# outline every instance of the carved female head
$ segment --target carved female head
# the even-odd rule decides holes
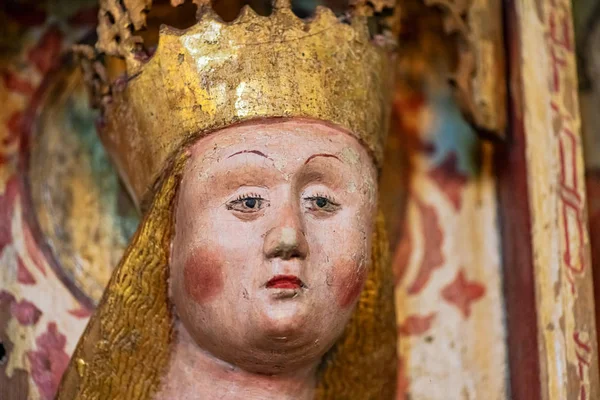
[[[105,122],[99,134],[136,202],[145,212],[143,221],[113,276],[79,346],[63,382],[62,399],[118,393],[129,399],[144,399],[156,391],[177,348],[176,333],[188,334],[190,341],[216,358],[253,373],[273,374],[310,366],[313,377],[317,365],[322,364],[315,394],[318,399],[390,398],[394,390],[396,350],[392,276],[386,262],[387,250],[381,217],[375,220],[377,198],[376,167],[381,165],[391,101],[391,40],[374,40],[368,19],[360,12],[352,18],[340,20],[331,10],[320,7],[310,19],[297,18],[288,1],[278,1],[269,17],[258,16],[248,7],[231,23],[222,21],[206,6],[200,10],[197,24],[184,30],[161,27],[157,49],[149,59],[139,52],[140,37],[132,37],[131,27],[144,27],[146,4],[130,8],[115,0],[101,0],[98,51],[126,60],[127,77],[105,82],[93,50],[86,49],[90,62],[87,69]]]
[[[351,315],[369,270],[372,233],[376,209],[376,169],[367,151],[353,136],[323,123],[305,120],[293,120],[279,123],[255,123],[231,127],[209,136],[193,145],[181,180],[175,215],[175,227],[171,255],[171,294],[177,314],[197,344],[219,358],[250,371],[265,373],[275,373],[317,363],[342,333]]]

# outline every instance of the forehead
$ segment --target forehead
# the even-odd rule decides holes
[[[253,153],[260,157],[248,157],[249,160],[265,158],[282,167],[282,163],[291,166],[302,164],[312,157],[319,154],[335,156],[345,164],[353,169],[370,171],[374,166],[371,158],[368,153],[358,140],[348,133],[342,130],[317,121],[298,120],[274,122],[267,121],[230,127],[211,134],[195,143],[190,148],[192,164],[204,164],[208,162],[219,162],[241,153]]]

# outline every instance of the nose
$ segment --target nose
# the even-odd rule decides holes
[[[302,221],[298,211],[295,211],[291,209],[284,210],[283,214],[278,218],[277,225],[268,231],[265,237],[264,246],[264,254],[268,259],[279,258],[287,260],[294,258],[305,259],[308,254],[309,247],[302,229]]]

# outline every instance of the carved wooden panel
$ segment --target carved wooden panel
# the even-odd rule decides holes
[[[426,5],[442,10],[444,18],[444,28],[450,40],[454,40],[456,45],[456,61],[448,76],[449,81],[453,84],[456,97],[466,117],[478,129],[500,138],[504,138],[506,125],[506,93],[501,0],[423,0]]]

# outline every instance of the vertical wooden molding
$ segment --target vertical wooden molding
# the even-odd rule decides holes
[[[536,311],[535,323],[538,348],[539,392],[525,386],[535,384],[521,376],[526,369],[519,362],[520,357],[530,364],[531,344],[511,349],[511,382],[514,399],[583,400],[600,398],[592,277],[586,209],[583,156],[571,9],[570,0],[506,0],[510,28],[511,94],[513,106],[511,128],[512,140],[510,152],[520,152],[525,165],[507,167],[520,169],[512,172],[526,177],[528,211],[526,220],[510,221],[510,215],[523,199],[517,192],[503,198],[501,208],[507,215],[503,221],[514,233],[519,229],[513,224],[522,224],[522,229],[530,231],[531,241],[513,249],[518,253],[531,251],[531,264],[521,253],[522,265],[507,265],[514,261],[507,252],[506,286],[510,336],[515,340],[526,332],[533,334],[533,329],[520,325],[533,323],[531,314]],[[518,322],[510,313],[514,312],[520,298],[519,290],[525,288],[524,301],[532,296],[524,281],[514,286],[510,273],[518,274],[520,268],[533,271],[533,289],[535,293],[535,310],[528,311],[526,320]],[[505,241],[518,245],[515,238],[505,229]],[[519,356],[517,350],[528,351]],[[532,307],[523,301],[523,308]]]

